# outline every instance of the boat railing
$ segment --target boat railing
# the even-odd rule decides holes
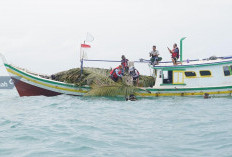
[[[14,67],[15,68],[20,70],[29,74],[31,74],[38,77],[49,79],[51,79],[51,76],[49,75],[37,73],[31,71],[27,69],[23,68],[10,64],[10,66]]]
[[[122,61],[114,60],[97,60],[85,59],[82,61],[93,62],[119,62],[119,63]],[[214,59],[210,59],[210,56],[209,58],[199,59],[183,60],[183,62],[187,62],[187,61],[191,62],[196,61],[201,61],[212,60]],[[140,59],[136,61],[132,61],[135,63],[150,63],[150,60],[145,59],[141,58]],[[223,57],[216,57],[216,59],[214,60],[220,59],[232,59],[232,56],[225,56]],[[164,61],[162,62],[158,62],[161,63],[172,63],[172,61]]]

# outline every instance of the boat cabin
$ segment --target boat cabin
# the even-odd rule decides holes
[[[232,57],[223,57],[213,60],[206,60],[208,59],[201,60],[185,61],[181,64],[183,65],[178,65],[174,66],[171,62],[162,62],[158,65],[150,67],[153,69],[153,75],[155,79],[155,86],[152,88],[185,88],[202,87],[221,86],[230,85],[232,82]]]

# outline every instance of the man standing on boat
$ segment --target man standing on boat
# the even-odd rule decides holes
[[[133,84],[134,86],[138,86],[140,73],[139,72],[136,68],[132,67],[129,69],[130,76],[133,78]]]
[[[126,72],[124,73],[128,73],[129,68],[128,63],[128,61],[130,60],[126,59],[125,55],[122,55],[121,57],[122,61],[121,59],[121,64],[123,68],[123,70]]]
[[[119,65],[119,66],[113,69],[110,73],[111,76],[109,77],[111,77],[113,81],[117,82],[119,80],[117,79],[122,79],[123,73],[123,69],[122,65]]]
[[[151,65],[157,65],[158,64],[158,60],[159,52],[160,51],[156,50],[156,46],[154,44],[153,49],[150,53],[149,53],[151,58],[150,61],[151,61]]]
[[[179,47],[178,49],[176,42],[173,46],[173,50],[170,50],[168,47],[168,49],[172,56],[172,59],[173,65],[177,65],[177,61],[179,57]]]

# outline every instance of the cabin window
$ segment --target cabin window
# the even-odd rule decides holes
[[[186,73],[185,71],[185,76],[188,77],[196,77],[196,73],[193,71],[187,71]]]
[[[231,75],[231,71],[230,73],[231,69],[230,70],[231,66],[229,67],[230,66],[224,66],[223,68],[225,77],[226,76],[230,76]]]
[[[204,77],[208,77],[211,76],[211,72],[207,70],[202,70],[204,71],[200,71],[200,75]]]
[[[173,76],[172,71],[163,71],[163,84],[172,84],[173,82]]]
[[[187,85],[184,82],[184,71],[176,70],[178,71],[162,71],[162,76],[163,82],[164,83],[160,84],[160,86],[173,85]]]
[[[173,71],[173,84],[184,84],[184,71]]]

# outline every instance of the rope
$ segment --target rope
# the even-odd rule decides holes
[[[122,61],[112,60],[93,60],[83,59],[83,61],[92,62],[120,62]],[[134,63],[150,63],[150,60],[142,59],[138,60],[140,61],[134,61]],[[232,57],[232,56],[227,56],[229,57],[219,57],[217,58],[227,59],[231,59]],[[158,62],[161,63],[172,63],[172,61],[166,61],[164,62]],[[197,61],[200,59],[196,59],[194,60],[188,60],[191,61]]]
[[[99,62],[122,62],[120,61],[108,60],[90,60],[84,59],[84,61],[88,61]]]
[[[110,60],[91,60],[85,59],[82,61],[96,62],[120,62],[122,61]],[[135,63],[150,63],[150,60],[141,59],[140,61],[132,61]],[[166,61],[168,62],[158,62],[161,63],[171,63],[171,61]]]
[[[110,60],[91,60],[85,59],[82,61],[96,62],[120,62],[122,61]],[[142,59],[141,61],[132,61],[135,63],[149,63],[150,61],[151,60],[146,60]]]

